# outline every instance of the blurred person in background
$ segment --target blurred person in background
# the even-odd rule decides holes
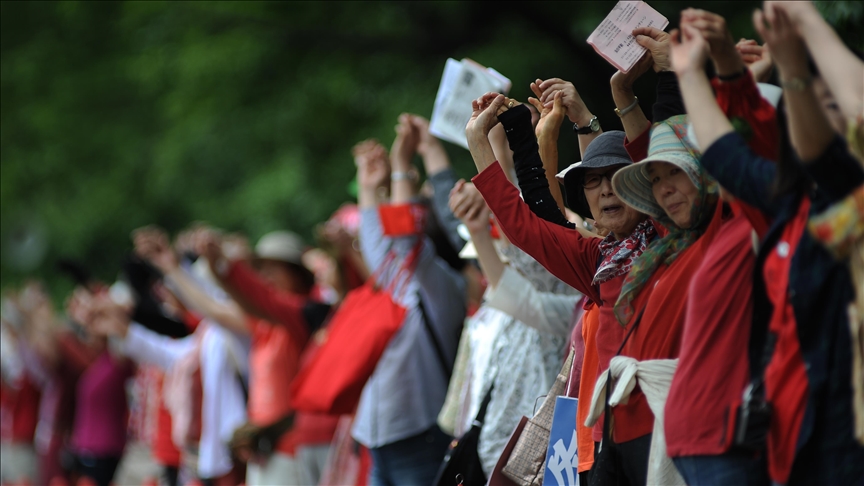
[[[3,295],[0,313],[0,373],[3,377],[0,381],[0,448],[3,459],[0,463],[0,482],[5,484],[16,482],[21,483],[38,481],[36,452],[34,448],[34,437],[38,419],[40,391],[27,369],[24,359],[25,333],[28,329],[25,325],[29,311],[18,307],[27,300],[26,293],[37,284],[32,283],[20,294],[11,291]],[[46,301],[43,305],[49,305]]]
[[[398,237],[385,236],[378,209],[379,204],[387,201],[388,187],[392,194],[391,205],[412,203],[416,196],[416,175],[410,161],[417,149],[419,134],[406,114],[400,118],[390,157],[384,147],[374,141],[361,142],[354,148],[359,194],[358,200],[361,213],[360,248],[369,269],[374,270],[382,266],[389,252],[394,251],[398,260],[405,258],[418,243],[420,247],[415,270],[401,301],[397,302],[408,310],[402,328],[389,343],[362,393],[353,432],[355,439],[369,449],[374,460],[369,483],[376,485],[428,484],[435,476],[451,438],[437,426],[437,416],[443,404],[465,312],[465,279],[436,253],[436,247],[424,234]],[[393,275],[379,277],[379,284],[385,289]]]
[[[280,420],[289,410],[288,386],[301,365],[309,360],[319,344],[314,337],[322,327],[330,311],[330,305],[321,302],[313,296],[316,291],[315,275],[303,263],[306,246],[296,234],[286,231],[275,231],[262,236],[256,245],[252,262],[227,255],[217,233],[209,232],[200,239],[198,250],[206,259],[220,283],[237,301],[248,315],[265,317],[267,324],[252,330],[252,374],[262,380],[260,386],[250,387],[250,419],[261,424]],[[283,437],[282,450],[291,456],[296,484],[317,484],[323,470],[339,417],[325,414],[296,413],[291,431]],[[324,267],[320,288],[331,288],[331,298],[338,301],[343,284],[337,276],[332,261],[325,260],[316,262]],[[289,479],[275,472],[262,471],[260,481],[267,482],[277,480],[289,483]],[[274,389],[276,381],[285,385]]]

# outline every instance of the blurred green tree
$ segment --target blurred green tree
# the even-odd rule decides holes
[[[58,298],[73,285],[56,274],[55,263],[61,257],[77,258],[102,279],[114,279],[122,255],[130,249],[129,230],[153,222],[175,232],[196,219],[248,234],[253,240],[269,230],[288,227],[311,239],[313,226],[351,197],[347,189],[354,175],[350,146],[372,136],[390,144],[397,115],[404,110],[429,116],[446,57],[469,57],[499,70],[514,81],[513,96],[524,100],[530,93],[527,84],[535,78],[560,77],[574,82],[606,129],[621,127],[614,113],[607,82],[614,70],[584,42],[615,2],[500,2],[494,5],[466,2],[5,2],[0,2],[0,235],[2,239],[1,286],[16,284],[28,275],[44,278]],[[759,2],[706,2],[697,5],[725,16],[737,37],[753,37],[750,14]],[[566,126],[561,139],[561,165],[577,160],[579,147]],[[469,178],[474,169],[466,150],[447,145],[459,173]],[[653,101],[653,77],[649,75],[635,87],[645,110]],[[682,2],[652,1],[675,27]],[[860,26],[861,8],[859,4],[831,10],[840,22],[855,15]]]

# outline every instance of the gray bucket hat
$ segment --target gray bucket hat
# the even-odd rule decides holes
[[[603,133],[591,142],[586,150],[582,161],[574,163],[555,176],[564,182],[564,192],[567,205],[583,218],[593,218],[585,196],[582,183],[586,169],[608,167],[616,165],[629,165],[633,163],[624,146],[625,136],[624,131],[608,131]]]

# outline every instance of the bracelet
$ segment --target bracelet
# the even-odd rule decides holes
[[[401,181],[403,180],[416,181],[418,177],[417,173],[413,171],[396,171],[391,173],[391,181]]]
[[[634,101],[628,106],[622,110],[620,110],[616,107],[614,111],[619,118],[627,114],[633,110],[637,107],[639,102],[638,97],[634,96]]]
[[[808,76],[805,78],[801,78],[797,77],[787,80],[780,80],[780,86],[784,89],[794,91],[804,91],[812,85],[813,80],[812,76]]]

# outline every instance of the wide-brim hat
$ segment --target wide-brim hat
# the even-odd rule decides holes
[[[647,214],[656,219],[664,217],[665,213],[654,197],[651,183],[647,171],[648,164],[652,162],[664,162],[672,164],[683,170],[688,176],[693,184],[698,187],[701,183],[701,170],[693,148],[686,145],[684,141],[686,137],[686,119],[675,122],[678,132],[667,122],[660,123],[653,127],[650,136],[648,157],[636,164],[623,168],[615,173],[612,179],[612,187],[614,192],[624,203],[640,212]]]
[[[609,167],[617,165],[631,165],[632,161],[624,146],[625,136],[624,131],[609,131],[601,134],[591,142],[586,150],[582,161],[574,163],[555,176],[564,183],[564,193],[567,206],[582,217],[594,219],[584,193],[583,180],[586,169]]]

